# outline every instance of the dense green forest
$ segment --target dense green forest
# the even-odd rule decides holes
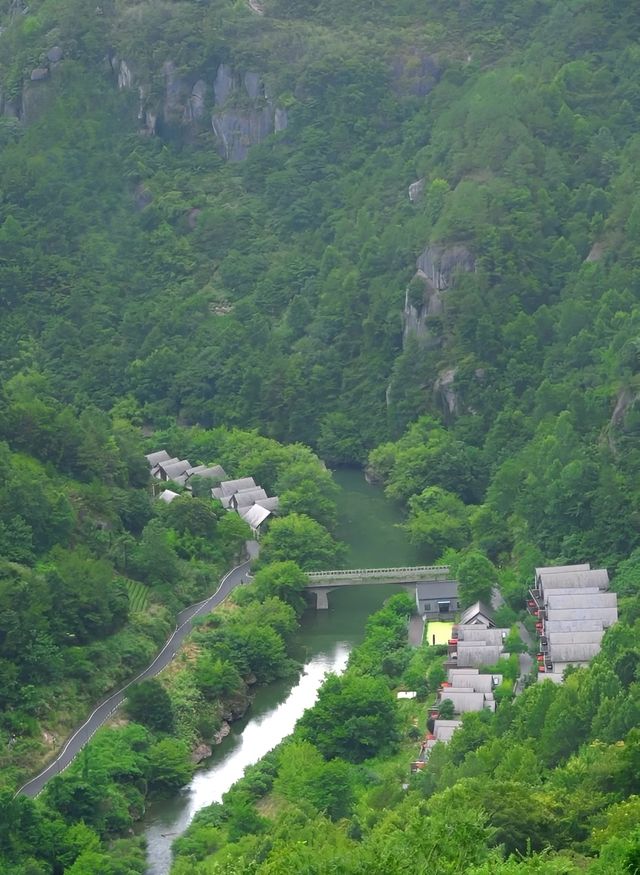
[[[144,862],[136,841],[119,839],[143,807],[146,794],[176,787],[189,775],[188,749],[219,724],[221,696],[244,701],[247,672],[264,682],[293,670],[288,646],[300,609],[301,572],[342,561],[335,539],[336,491],[314,452],[331,464],[363,464],[406,511],[406,529],[426,561],[449,561],[470,600],[497,582],[506,600],[502,621],[513,621],[536,563],[591,561],[612,571],[623,619],[589,672],[577,672],[561,689],[539,684],[485,723],[473,718],[404,796],[410,714],[400,712],[390,737],[374,734],[366,747],[324,738],[320,716],[361,695],[397,712],[387,693],[412,675],[414,686],[439,673],[403,647],[404,609],[396,602],[370,628],[388,662],[361,647],[344,679],[330,683],[296,737],[181,842],[178,871],[394,871],[389,859],[444,872],[634,872],[638,865],[636,764],[638,591],[640,587],[640,331],[639,282],[640,17],[631,4],[605,0],[295,0],[171,2],[159,0],[0,0],[0,439],[5,460],[0,483],[0,873],[142,872]],[[53,751],[92,702],[136,673],[163,644],[181,607],[206,596],[242,549],[247,527],[204,496],[160,506],[151,500],[144,453],[162,446],[194,462],[221,463],[231,476],[249,475],[281,497],[282,514],[264,537],[261,578],[225,612],[196,630],[191,661],[149,689],[129,723],[98,735],[90,752],[35,803],[12,793]],[[165,702],[165,724],[137,724],[153,699]],[[252,651],[238,615],[251,631],[264,611],[269,616]],[[310,763],[288,797],[287,781],[307,755]]]

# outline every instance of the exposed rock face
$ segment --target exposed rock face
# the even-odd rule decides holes
[[[228,65],[220,64],[217,71],[214,83],[214,88],[215,102],[216,106],[220,106],[224,104],[234,89],[235,84],[233,74],[231,69]]]
[[[193,751],[191,757],[193,763],[197,764],[211,756],[212,752],[212,748],[208,744],[200,743]]]
[[[177,74],[174,61],[166,61],[163,65],[163,71],[165,86],[165,93],[163,105],[163,122],[168,125],[178,125],[185,119],[188,104],[192,95],[192,90],[186,81]]]
[[[275,133],[286,129],[288,125],[288,117],[287,110],[283,108],[276,107],[275,111],[274,120],[274,127]]]
[[[443,296],[455,281],[456,273],[475,271],[475,259],[469,250],[459,244],[448,247],[440,246],[427,246],[417,260],[417,271],[412,282],[406,293],[403,314],[403,342],[404,346],[409,337],[416,337],[425,343],[434,346],[440,343],[440,337],[429,332],[428,317],[438,317],[443,311]],[[421,282],[423,287],[421,300],[416,301],[415,288]],[[410,296],[411,287],[415,293]]]
[[[181,74],[171,58],[162,64],[163,89],[160,97],[154,97],[155,89],[151,87],[151,81],[142,81],[132,61],[119,57],[110,49],[103,58],[103,68],[113,76],[118,89],[122,91],[137,88],[139,100],[137,113],[142,133],[152,136],[158,134],[182,137],[191,139],[199,128],[211,125],[220,155],[231,161],[240,161],[245,158],[251,145],[259,143],[272,133],[285,130],[288,125],[287,109],[277,106],[274,98],[268,91],[260,73],[249,70],[240,73],[227,64],[220,64],[213,82]],[[32,70],[19,97],[10,99],[0,92],[0,115],[19,118],[26,122],[34,120],[49,99],[46,87],[56,68],[63,62],[64,51],[56,44],[47,51],[43,65]],[[207,104],[212,92],[215,109],[209,116]]]
[[[224,738],[228,736],[231,730],[231,728],[228,722],[224,721],[222,724],[220,729],[213,735],[213,740],[216,745],[220,744]]]
[[[606,252],[606,248],[604,242],[600,241],[596,241],[593,245],[587,256],[585,260],[587,262],[596,262],[602,259],[602,258]]]
[[[442,300],[439,293],[431,288],[420,274],[416,274],[413,280],[423,282],[424,288],[422,303],[417,306],[410,296],[408,287],[405,296],[405,304],[403,312],[403,345],[405,345],[409,337],[415,337],[429,345],[434,346],[439,343],[439,339],[430,335],[427,318],[440,315],[443,309]]]
[[[117,80],[119,89],[127,89],[132,87],[133,81],[133,75],[128,63],[124,60],[120,60]]]
[[[475,259],[466,247],[459,245],[454,245],[449,247],[439,246],[427,246],[418,258],[417,263],[418,272],[422,274],[433,290],[443,291],[451,287],[455,273],[475,271]]]
[[[260,96],[264,95],[264,90],[262,87],[262,95],[261,94],[261,82],[260,77],[257,73],[251,72],[246,72],[243,79],[245,88],[250,99],[255,100]]]
[[[274,131],[274,119],[271,107],[265,106],[262,110],[238,111],[231,110],[216,114],[212,118],[212,127],[218,141],[220,153],[227,159],[235,162],[244,160],[248,153],[249,147],[263,140]]]
[[[417,202],[421,197],[423,193],[425,186],[425,179],[421,178],[409,186],[408,191],[409,200],[413,203]]]
[[[204,116],[205,106],[205,99],[207,91],[207,86],[203,79],[199,79],[194,85],[184,113],[184,120],[188,123],[201,121]]]
[[[288,118],[286,110],[277,106],[267,91],[259,73],[252,71],[239,75],[228,64],[220,64],[211,85],[201,78],[194,82],[179,74],[173,61],[168,59],[162,66],[164,88],[162,101],[154,104],[149,99],[150,89],[143,83],[138,83],[139,95],[139,107],[138,116],[144,133],[151,135],[164,132],[167,127],[182,127],[187,138],[195,126],[205,123],[207,96],[212,85],[215,109],[211,117],[211,124],[221,155],[231,161],[241,161],[246,157],[249,147],[260,142],[269,135],[287,128]],[[136,77],[129,61],[112,57],[109,62],[117,78],[118,88],[122,90],[134,87]]]
[[[450,368],[440,372],[440,373],[434,384],[434,391],[443,408],[445,413],[452,417],[458,413],[459,403],[454,387],[455,377],[457,372],[457,368]]]
[[[242,77],[236,76],[228,65],[222,64],[218,68],[214,85],[214,95],[216,111],[212,115],[211,124],[218,143],[219,151],[229,161],[240,161],[246,158],[250,146],[259,143],[272,133],[286,129],[288,122],[286,110],[275,106],[258,73],[247,71]],[[236,105],[236,98],[242,98],[243,106]],[[251,101],[252,105],[246,106],[246,97]]]

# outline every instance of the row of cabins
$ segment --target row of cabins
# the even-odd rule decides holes
[[[539,678],[561,682],[566,667],[586,665],[599,651],[605,631],[618,620],[617,595],[609,591],[609,578],[606,569],[591,569],[589,564],[536,568],[534,587],[529,591],[528,610],[535,618],[539,639],[538,670]],[[494,690],[502,681],[502,674],[481,673],[481,667],[495,663],[504,653],[504,642],[510,630],[495,627],[491,609],[479,602],[463,612],[459,623],[453,627],[449,642],[448,679],[438,691],[436,704],[429,712],[428,724],[429,732],[422,744],[419,759],[412,764],[412,772],[423,768],[431,750],[438,741],[447,743],[462,722],[458,716],[470,711],[495,710]],[[439,715],[443,703],[448,698],[453,704],[455,716],[451,719],[441,719]]]
[[[250,526],[257,537],[261,526],[269,516],[277,510],[279,503],[278,496],[271,496],[250,477],[228,480],[226,472],[220,465],[208,466],[204,465],[192,466],[189,460],[172,457],[165,450],[149,453],[146,457],[149,464],[152,477],[164,483],[175,483],[184,487],[189,494],[192,490],[192,477],[199,477],[212,482],[211,497],[220,501],[227,510],[238,513]],[[180,494],[168,488],[160,492],[158,499],[170,504]]]
[[[494,664],[505,654],[504,643],[509,633],[509,628],[497,628],[493,619],[493,611],[481,602],[477,602],[462,613],[460,622],[453,627],[451,637],[448,643],[448,665],[453,668],[476,668]]]
[[[447,743],[461,723],[460,715],[472,711],[495,711],[496,705],[494,690],[502,683],[503,675],[481,671],[481,666],[495,663],[503,653],[503,643],[509,630],[495,627],[492,610],[482,603],[478,602],[463,612],[458,623],[454,626],[448,643],[449,651],[447,679],[438,690],[436,703],[429,711],[427,723],[428,733],[422,744],[419,759],[411,765],[413,771],[423,768],[434,745],[439,741]],[[454,713],[454,718],[439,718],[444,700],[452,701]]]
[[[448,671],[448,679],[438,691],[436,705],[429,710],[427,723],[428,733],[421,746],[419,759],[411,765],[413,771],[423,768],[436,742],[448,743],[456,729],[462,725],[461,715],[468,712],[486,710],[495,711],[496,705],[494,691],[502,682],[503,676],[499,674],[482,673],[476,668],[463,669],[453,668]],[[451,718],[440,718],[440,710],[445,700],[452,701],[455,715]]]
[[[550,679],[556,682],[562,682],[564,670],[570,665],[578,667],[586,665],[599,652],[602,639],[607,628],[618,621],[617,594],[609,591],[609,576],[605,569],[593,569],[587,564],[537,568],[534,587],[530,589],[527,605],[528,610],[536,619],[536,628],[539,638],[539,652],[537,656],[539,679]]]

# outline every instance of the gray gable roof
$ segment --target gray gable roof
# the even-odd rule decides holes
[[[583,570],[548,573],[547,572],[539,574],[539,578],[543,591],[547,583],[555,588],[562,587],[572,588],[595,587],[604,590],[608,589],[609,583],[608,572],[602,568],[597,570]]]
[[[468,626],[458,626],[458,646],[465,646],[470,642],[478,643],[483,642],[487,644],[500,644],[507,637],[509,630],[505,628],[491,628],[480,625],[473,624]]]
[[[547,620],[544,624],[544,630],[546,635],[552,631],[565,632],[602,630],[604,627],[601,619],[596,618],[594,619],[587,619]]]
[[[274,511],[278,509],[279,503],[279,496],[274,496],[256,500],[256,504],[270,511]]]
[[[482,711],[485,705],[485,695],[481,692],[477,692],[467,689],[455,689],[449,688],[443,690],[441,696],[440,703],[448,699],[453,703],[455,711],[459,713],[470,711]]]
[[[227,475],[222,466],[218,465],[209,466],[201,465],[189,469],[187,473],[189,477],[196,476],[202,477],[208,479],[216,479],[221,481],[225,479]]]
[[[618,616],[617,607],[582,607],[573,609],[559,608],[552,608],[548,609],[548,621],[567,621],[590,620],[601,620],[605,627],[616,622]]]
[[[251,506],[259,500],[263,500],[267,498],[267,494],[264,489],[257,487],[253,489],[242,490],[234,494],[233,499],[234,497],[239,508]]]
[[[167,489],[162,492],[158,497],[158,500],[161,500],[166,503],[170,504],[175,499],[180,497],[179,494]]]
[[[165,449],[148,454],[144,457],[146,458],[151,468],[155,467],[159,462],[167,461],[171,458]]]
[[[160,463],[158,467],[162,470],[169,479],[185,474],[186,472],[191,466],[189,460],[177,460],[168,462]]]
[[[478,601],[462,612],[459,625],[476,624],[481,623],[485,625],[494,625],[493,621],[494,613],[492,609],[488,607],[481,601]]]
[[[420,582],[416,584],[416,592],[417,598],[423,601],[436,600],[441,599],[446,600],[452,598],[457,598],[457,591],[458,583],[454,580],[444,580],[442,581],[434,581]]]
[[[553,574],[567,572],[590,570],[590,563],[582,563],[584,564],[579,564],[560,566],[537,567],[535,570],[536,578],[544,574]]]
[[[171,458],[163,460],[159,462],[154,465],[151,472],[154,477],[159,477],[161,469],[164,470],[166,465],[170,465],[179,461],[177,457],[171,457]]]
[[[551,594],[547,601],[548,609],[580,608],[601,607],[613,607],[617,605],[617,595],[613,592],[600,592],[596,594],[587,594],[580,590],[571,594],[560,594],[562,595]]]
[[[256,504],[246,508],[240,509],[239,512],[240,516],[255,530],[271,515],[270,511]]]
[[[474,642],[474,646],[459,648],[457,652],[457,664],[462,667],[466,667],[486,665],[491,665],[497,662],[503,651],[501,645],[490,646],[483,646],[477,642]]]
[[[252,477],[247,477],[234,480],[226,481],[221,483],[222,494],[225,496],[229,496],[242,490],[251,489],[255,489],[257,485]]]

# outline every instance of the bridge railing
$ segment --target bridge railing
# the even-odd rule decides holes
[[[429,575],[440,577],[449,575],[450,571],[449,566],[415,566],[413,567],[395,567],[391,568],[328,570],[308,572],[309,581],[312,586],[314,581],[319,583],[328,580],[342,579],[340,580],[387,577],[405,577],[409,578],[418,576]]]

